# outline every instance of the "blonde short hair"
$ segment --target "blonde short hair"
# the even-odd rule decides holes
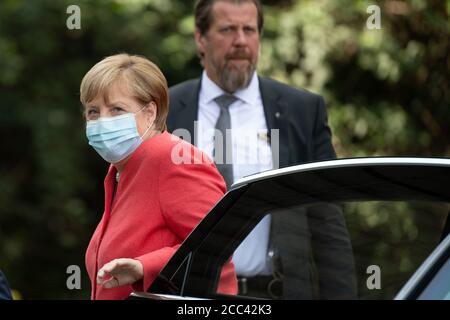
[[[80,101],[84,106],[101,94],[107,102],[110,88],[118,81],[123,80],[132,96],[140,102],[143,106],[153,101],[157,104],[157,113],[155,121],[155,128],[158,130],[167,130],[166,121],[168,110],[169,99],[167,82],[161,70],[151,61],[141,56],[127,54],[123,53],[106,57],[91,68],[83,78],[80,87]]]

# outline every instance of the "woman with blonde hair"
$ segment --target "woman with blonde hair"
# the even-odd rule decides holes
[[[164,266],[185,238],[222,196],[226,189],[223,179],[211,161],[204,161],[207,157],[193,146],[166,132],[166,119],[168,112],[168,89],[165,77],[156,65],[144,57],[122,54],[118,54],[104,59],[95,65],[83,78],[80,89],[80,99],[84,107],[86,122],[86,133],[89,143],[110,165],[104,182],[105,200],[103,216],[92,237],[86,253],[86,266],[92,285],[91,299],[125,299],[133,291],[146,291]],[[231,261],[223,268],[217,292],[236,295],[237,285],[235,272]],[[189,150],[193,161],[180,163],[172,158],[172,150],[182,144],[184,150]]]

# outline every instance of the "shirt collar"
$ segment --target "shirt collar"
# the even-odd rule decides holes
[[[246,103],[251,105],[255,105],[260,94],[259,89],[259,80],[256,72],[254,72],[251,80],[249,85],[245,88],[237,90],[233,95]],[[202,74],[202,103],[208,104],[213,100],[219,96],[220,96],[226,93],[214,82],[210,79],[204,70]]]
[[[201,98],[203,103],[207,104],[209,103],[219,96],[223,95],[225,92],[214,82],[210,79],[206,73],[205,69],[202,74],[201,90],[202,92]]]

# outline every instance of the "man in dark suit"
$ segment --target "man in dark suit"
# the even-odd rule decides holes
[[[1,270],[0,273],[0,300],[11,300],[12,298],[9,286],[6,280],[6,278],[2,272]]]
[[[331,132],[327,122],[327,114],[323,98],[318,95],[291,87],[273,80],[257,76],[256,69],[260,47],[260,37],[263,25],[263,14],[259,0],[199,0],[195,8],[196,31],[195,36],[198,51],[204,70],[201,78],[187,81],[170,88],[170,104],[168,120],[168,130],[193,142],[214,159],[228,186],[243,176],[267,170],[313,161],[332,159],[336,157],[331,141]],[[341,211],[334,206],[321,205],[319,210],[312,209],[306,212],[302,209],[266,216],[238,249],[233,258],[240,281],[245,285],[254,283],[265,291],[266,284],[273,283],[273,275],[282,279],[283,298],[301,298],[310,299],[315,297],[310,268],[304,265],[309,263],[310,250],[305,246],[320,248],[317,255],[314,251],[315,265],[321,278],[318,298],[355,298],[354,268],[351,246]],[[287,247],[293,242],[302,243],[302,256]],[[250,294],[245,286],[240,286],[240,294]],[[276,263],[268,261],[267,256],[278,258]],[[263,292],[258,296],[265,297],[267,292]]]

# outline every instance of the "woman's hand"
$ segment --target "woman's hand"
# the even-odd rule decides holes
[[[143,267],[140,261],[134,259],[122,258],[113,260],[104,265],[98,272],[97,277],[97,283],[101,285],[107,289],[135,283],[143,278]]]

